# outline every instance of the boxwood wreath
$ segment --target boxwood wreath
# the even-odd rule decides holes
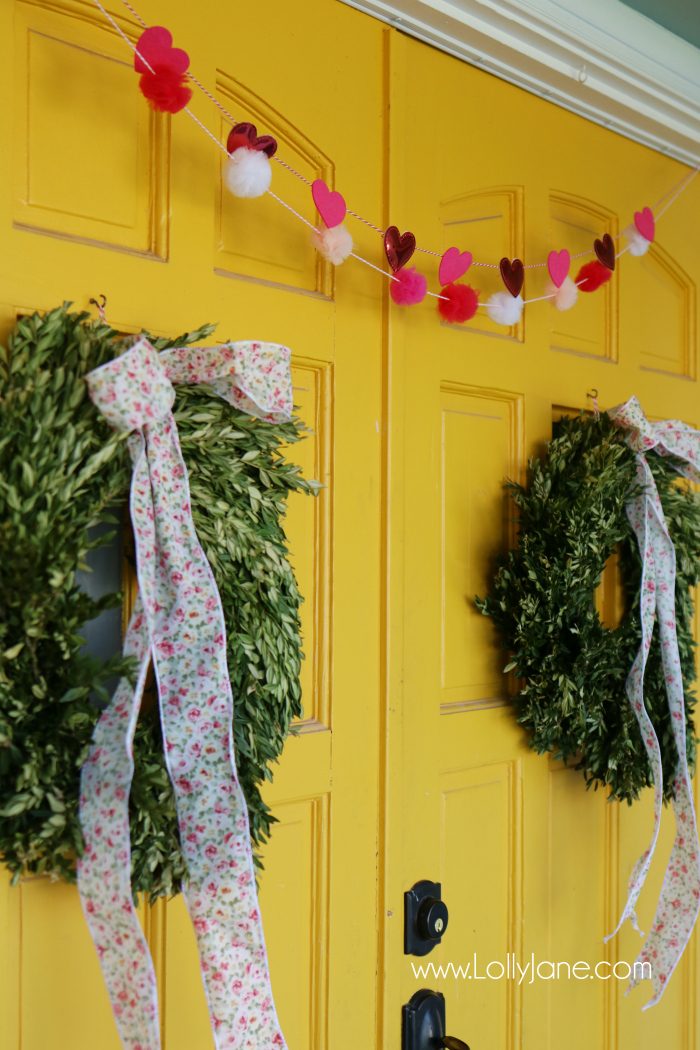
[[[636,540],[625,513],[625,505],[638,490],[634,455],[620,431],[607,416],[562,418],[543,458],[531,460],[527,486],[508,481],[507,487],[517,509],[519,532],[517,544],[498,565],[487,598],[477,599],[478,608],[493,619],[510,657],[504,671],[515,674],[518,688],[514,700],[518,721],[528,730],[531,748],[540,753],[549,752],[582,772],[589,787],[605,786],[612,797],[632,803],[653,780],[642,738],[624,687],[642,638],[638,614],[641,563]],[[700,577],[700,502],[688,484],[680,479],[671,459],[650,453],[647,458],[657,486],[677,560],[676,599],[678,642],[684,684],[688,761],[692,772],[695,756],[693,713],[695,698],[691,687],[695,678],[692,589]],[[665,799],[671,797],[677,761],[656,626],[644,681],[645,702],[661,746]],[[617,551],[625,604],[620,623],[614,630],[602,624],[593,599],[608,558]]]
[[[76,583],[76,569],[85,567],[89,551],[114,539],[129,490],[131,467],[124,434],[112,432],[91,402],[83,376],[125,349],[125,339],[107,325],[64,307],[20,319],[0,357],[0,857],[16,878],[29,872],[73,880],[82,841],[78,818],[79,774],[98,714],[115,675],[134,673],[131,665],[120,656],[101,663],[85,653],[80,628],[104,609],[121,603],[120,593],[94,601]],[[248,803],[253,843],[265,843],[274,819],[259,793],[262,780],[271,779],[270,764],[278,758],[294,717],[301,714],[299,593],[290,564],[281,520],[289,493],[317,491],[283,455],[282,446],[298,441],[304,429],[299,420],[281,424],[262,423],[236,410],[204,387],[179,386],[174,413],[190,477],[192,510],[199,539],[211,564],[222,599],[228,638],[228,660],[234,699],[234,734],[239,776]],[[164,761],[156,703],[143,706],[134,744],[135,771],[131,799],[132,886],[153,898],[177,892],[185,871],[179,845],[173,794]],[[149,337],[156,349],[196,342],[210,335],[214,326],[208,325],[174,340]]]

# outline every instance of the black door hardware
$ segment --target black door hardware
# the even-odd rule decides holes
[[[422,879],[404,894],[405,911],[404,920],[404,953],[419,956],[427,955],[440,941],[448,925],[448,910],[441,898],[441,884]]]
[[[442,1047],[448,1050],[469,1050],[467,1044],[455,1037],[445,1035],[445,1000],[441,993],[423,989],[414,994],[409,1002],[402,1007],[402,1050],[437,1050]]]

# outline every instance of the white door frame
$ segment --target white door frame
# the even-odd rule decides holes
[[[396,27],[400,30],[623,135],[694,166],[700,165],[700,50],[618,0],[341,0]]]

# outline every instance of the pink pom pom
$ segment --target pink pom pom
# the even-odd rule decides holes
[[[475,316],[478,305],[478,293],[469,285],[457,283],[450,283],[442,288],[441,293],[442,298],[438,299],[438,310],[442,318],[449,323],[464,323]]]
[[[580,268],[575,281],[579,288],[583,292],[593,292],[609,281],[612,275],[612,271],[596,259],[587,263]]]
[[[353,241],[351,235],[345,226],[342,224],[335,227],[312,231],[312,242],[321,255],[334,265],[340,265],[348,258],[353,249]]]
[[[427,289],[427,281],[424,275],[420,274],[415,268],[407,269],[401,269],[394,275],[396,279],[391,281],[390,292],[393,301],[398,305],[412,305],[420,303],[425,297]]]

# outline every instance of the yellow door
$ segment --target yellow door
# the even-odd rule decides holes
[[[597,387],[604,408],[638,395],[649,416],[700,422],[696,380],[695,283],[700,272],[699,244],[686,233],[698,210],[700,187],[695,186],[658,225],[658,241],[644,259],[622,257],[616,277],[602,294],[582,296],[575,310],[560,314],[547,303],[533,304],[511,331],[494,325],[481,314],[466,326],[441,326],[433,308],[391,311],[388,344],[388,667],[385,710],[388,833],[383,866],[385,1001],[383,1047],[395,1046],[400,1007],[418,987],[438,988],[446,997],[447,1031],[477,1050],[633,1050],[661,1045],[687,1050],[698,1047],[696,944],[692,942],[661,1004],[642,1015],[650,984],[623,999],[626,982],[611,980],[512,982],[497,977],[511,952],[520,960],[635,960],[640,937],[628,928],[606,947],[601,940],[618,923],[631,866],[647,844],[652,825],[650,798],[632,809],[607,804],[602,793],[587,792],[582,776],[530,751],[511,711],[494,628],[473,607],[473,596],[485,594],[495,557],[512,539],[512,509],[505,506],[502,481],[522,478],[528,456],[540,451],[558,414],[592,407],[586,393]],[[398,34],[392,34],[387,59],[391,96],[389,207],[390,219],[439,252],[454,244],[496,264],[502,255],[542,261],[554,246],[589,252],[595,236],[625,228],[635,209],[651,203],[684,173],[680,166],[528,94]],[[442,944],[421,962],[477,966],[481,978],[492,959],[495,980],[416,977],[408,957],[402,963],[402,892],[419,878],[439,882],[451,916]],[[649,929],[672,836],[666,812],[665,837],[639,913],[642,929]],[[486,297],[503,286],[497,269],[472,268],[467,279]],[[544,270],[526,270],[525,298],[544,294]],[[429,145],[416,149],[416,129],[429,129]]]
[[[294,500],[287,526],[304,604],[303,722],[290,742],[267,795],[279,820],[264,859],[262,907],[279,1015],[290,1048],[369,1046],[374,1042],[376,1002],[376,841],[378,801],[377,706],[379,675],[381,326],[379,322],[382,288],[370,270],[349,268],[341,281],[314,252],[307,229],[272,199],[243,201],[222,190],[220,153],[184,113],[172,118],[153,117],[138,89],[130,52],[93,3],[76,0],[6,0],[0,5],[3,89],[0,296],[4,337],[18,313],[52,307],[69,298],[83,309],[91,296],[106,293],[108,321],[119,330],[177,334],[206,320],[219,321],[218,337],[270,339],[293,348],[295,400],[313,434],[292,452],[325,487],[318,499]],[[382,35],[374,24],[326,1],[295,5],[275,0],[261,22],[260,8],[204,0],[195,6],[143,0],[140,13],[152,24],[166,24],[191,57],[192,70],[238,120],[251,120],[279,142],[279,155],[308,181],[341,177],[348,195],[365,214],[381,213],[381,171]],[[0,910],[0,1047],[4,1050],[114,1050],[120,1045],[75,889],[40,879],[10,889],[3,877]],[[181,899],[143,914],[157,970],[165,1046],[170,1050],[204,1050],[212,1045],[193,938]],[[275,164],[273,189],[310,221],[316,216],[308,186]],[[216,107],[197,91],[191,105],[199,118],[225,142],[227,125]],[[109,5],[133,41],[141,29],[118,0]],[[348,95],[359,53],[367,59],[359,98]]]
[[[564,315],[538,303],[511,332],[479,318],[461,330],[440,325],[430,302],[403,312],[392,306],[382,278],[351,260],[336,273],[316,258],[304,228],[272,199],[241,202],[222,190],[220,156],[184,113],[170,120],[152,116],[137,91],[129,53],[90,0],[6,0],[0,11],[3,88],[0,301],[4,333],[19,313],[106,293],[109,321],[120,330],[175,333],[206,320],[218,320],[220,338],[268,338],[293,347],[296,400],[313,433],[294,453],[325,487],[318,500],[296,499],[287,526],[305,603],[304,720],[285,752],[268,795],[279,821],[266,854],[261,897],[275,992],[290,1050],[399,1050],[401,1006],[422,985],[446,995],[449,1031],[479,1050],[637,1049],[659,1045],[698,1050],[696,948],[692,944],[661,1006],[641,1016],[642,989],[626,1001],[617,982],[512,984],[416,977],[403,950],[403,892],[421,877],[441,881],[451,917],[443,945],[427,959],[446,963],[503,958],[506,952],[565,960],[633,959],[639,942],[629,930],[605,949],[600,940],[618,918],[630,865],[645,844],[652,816],[647,804],[623,811],[585,790],[581,777],[529,752],[511,714],[492,628],[469,604],[486,587],[491,559],[510,539],[501,486],[548,437],[556,414],[586,406],[586,391],[597,386],[604,407],[637,392],[649,415],[700,422],[696,399],[695,283],[700,273],[700,247],[686,232],[700,198],[696,185],[660,224],[658,243],[643,260],[624,259],[610,287]],[[582,250],[606,228],[613,234],[679,177],[678,165],[407,38],[333,0],[269,1],[265,9],[203,0],[195,7],[143,0],[140,13],[152,24],[165,23],[191,55],[193,71],[234,115],[278,137],[281,156],[308,180],[322,176],[380,228],[392,221],[437,251],[455,243],[487,261],[515,255],[541,260],[553,245]],[[1,888],[0,1050],[116,1050],[118,1042],[96,960],[73,888],[38,880]],[[157,967],[166,1050],[204,1050],[212,1045],[191,934],[180,900],[142,912]],[[276,165],[273,188],[311,222],[315,217],[307,186]],[[381,237],[368,226],[351,223],[359,253],[381,264]],[[192,109],[222,139],[227,125],[209,101],[196,93]],[[500,287],[496,270],[471,271],[484,296]],[[648,924],[662,872],[658,865],[640,919]],[[133,40],[141,30],[117,0],[110,2]],[[539,294],[542,272],[528,271],[527,295]],[[436,285],[436,260],[421,256],[418,264]]]

